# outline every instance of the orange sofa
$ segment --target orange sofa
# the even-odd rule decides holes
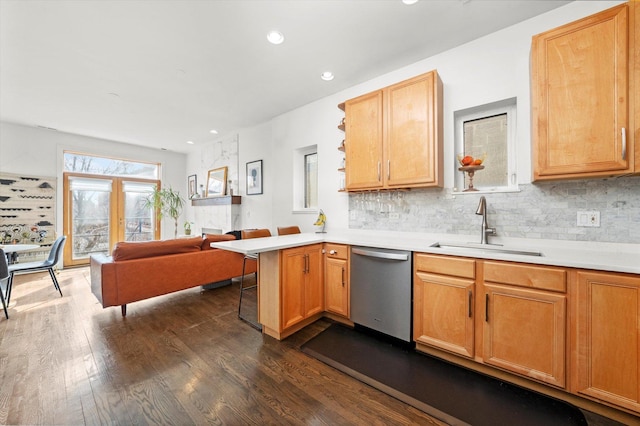
[[[215,241],[234,240],[234,235],[224,235],[208,235],[204,238],[198,237],[171,240],[140,242],[117,242],[111,257],[103,254],[91,255],[90,261],[91,281],[91,289],[104,308],[121,305],[122,315],[126,317],[126,304],[202,285],[214,283],[228,284],[232,278],[242,276],[243,254],[211,248],[210,243]],[[248,262],[245,273],[249,274],[256,271],[256,262]]]

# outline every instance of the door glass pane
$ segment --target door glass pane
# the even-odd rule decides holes
[[[153,240],[155,235],[155,215],[153,209],[149,207],[145,207],[145,199],[156,187],[156,183],[130,182],[123,182],[125,226],[125,241],[146,241]]]
[[[107,180],[80,178],[70,178],[70,183],[72,211],[72,233],[71,237],[72,245],[72,259],[87,259],[91,253],[109,253],[109,222],[111,181]]]

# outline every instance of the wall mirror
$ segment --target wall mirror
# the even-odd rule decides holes
[[[223,167],[218,168],[209,170],[208,174],[206,192],[206,197],[224,196],[226,193],[227,171],[228,167]]]

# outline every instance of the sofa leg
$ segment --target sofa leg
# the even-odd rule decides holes
[[[122,304],[124,305],[121,305],[121,312],[123,317],[127,316],[126,315],[126,309],[127,305],[126,304]]]

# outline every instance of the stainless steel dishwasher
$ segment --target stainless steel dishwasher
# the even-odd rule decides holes
[[[353,246],[351,250],[351,282],[351,320],[355,323],[402,340],[406,342],[411,342],[412,302],[412,271],[411,252],[396,250]]]

